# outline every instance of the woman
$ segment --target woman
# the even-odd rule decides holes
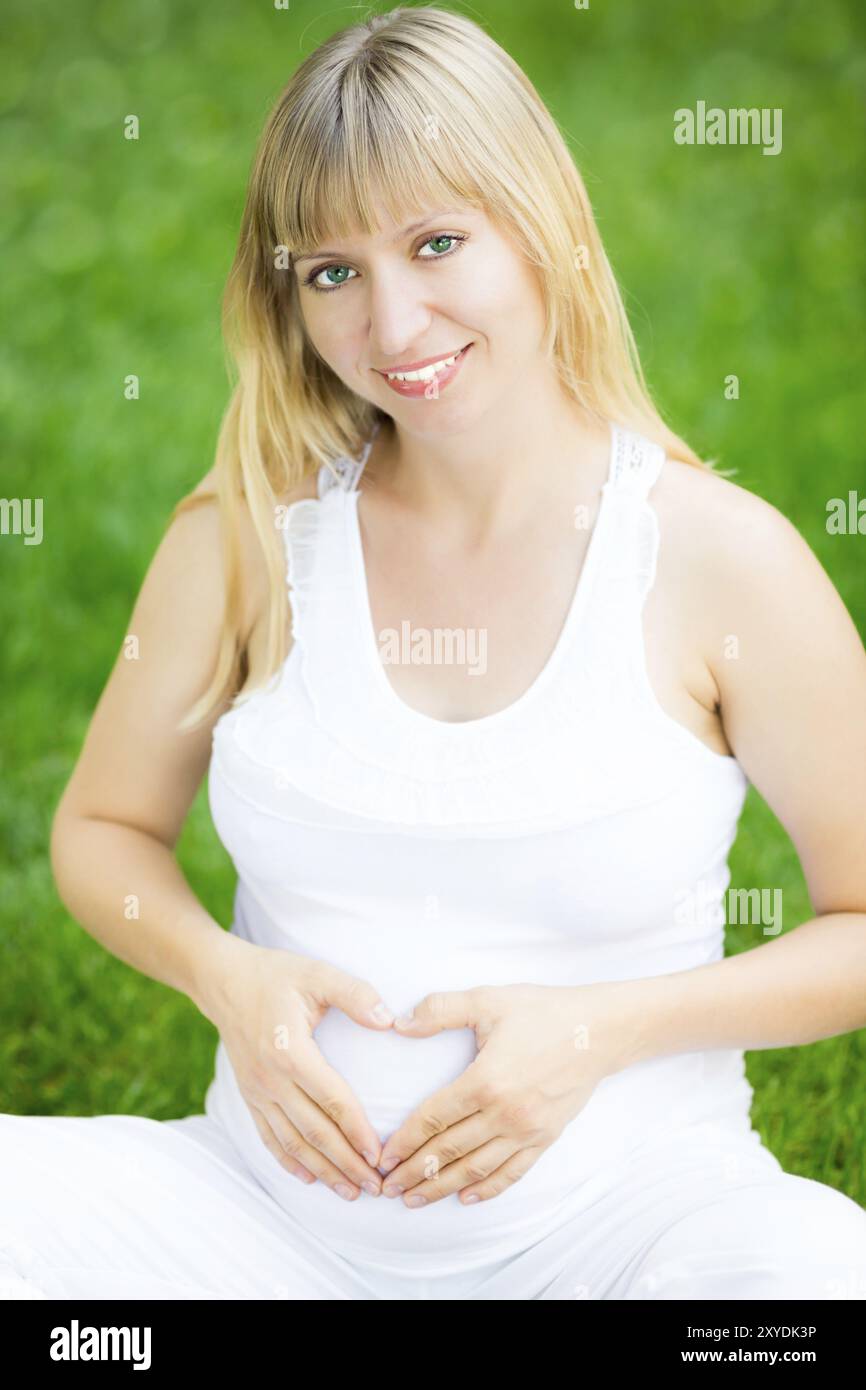
[[[67,908],[119,958],[190,996],[221,1034],[204,1114],[164,1123],[133,1116],[2,1118],[6,1296],[375,1299],[838,1297],[866,1279],[866,1213],[842,1192],[785,1172],[751,1127],[742,1049],[805,1044],[864,1024],[866,885],[855,842],[866,799],[866,673],[856,629],[810,549],[776,509],[716,474],[664,425],[650,400],[584,189],[555,125],[522,71],[473,22],[440,8],[380,14],[329,39],[301,65],[269,118],[256,159],[225,309],[240,376],[220,436],[216,466],[173,518],[134,608],[130,647],[117,661],[55,819],[51,855]],[[754,922],[756,949],[722,959],[727,857],[750,779],[793,836],[818,916],[786,935]],[[172,854],[188,808],[206,770],[215,824],[239,871],[233,928],[224,933],[191,893]]]

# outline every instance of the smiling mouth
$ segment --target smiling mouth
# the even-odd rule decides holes
[[[412,382],[429,381],[448,370],[467,350],[471,342],[447,357],[443,357],[414,370],[398,372],[381,371],[380,374],[390,381],[401,381]]]

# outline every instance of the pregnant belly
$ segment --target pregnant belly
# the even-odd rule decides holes
[[[289,1174],[264,1145],[236,1081],[227,1052],[220,1043],[215,1074],[204,1108],[229,1134],[254,1175],[289,1216],[345,1257],[396,1269],[408,1267],[433,1274],[452,1267],[464,1269],[522,1248],[563,1217],[563,1198],[573,1192],[593,1159],[584,1142],[579,1165],[569,1136],[563,1136],[521,1180],[492,1201],[465,1206],[454,1193],[413,1212],[400,1200],[362,1194],[353,1202],[344,1202],[322,1181],[307,1187]],[[314,1039],[324,1061],[344,1079],[383,1144],[421,1104],[458,1079],[478,1055],[473,1028],[447,1029],[428,1038],[413,1038],[388,1030],[367,1029],[333,1005],[315,1030]],[[381,923],[376,934],[329,940],[320,923],[316,943],[292,939],[288,947],[315,956],[373,984],[388,1007],[398,1013],[415,1006],[430,992],[466,990],[482,984],[516,983],[525,977],[525,965],[506,949],[475,951],[433,934],[410,943],[394,931],[385,951]]]
[[[614,1177],[616,1168],[653,1130],[687,1122],[723,1105],[747,1117],[749,1093],[742,1076],[742,1054],[708,1054],[662,1058],[635,1066],[602,1081],[580,1113],[519,1181],[491,1200],[466,1207],[454,1192],[420,1210],[410,1211],[401,1200],[362,1194],[353,1202],[344,1202],[322,1181],[307,1187],[289,1174],[264,1145],[236,1081],[227,1053],[220,1043],[215,1076],[205,1101],[205,1110],[223,1125],[259,1182],[294,1220],[348,1258],[375,1261],[382,1267],[442,1271],[452,1262],[462,1269],[524,1249]],[[378,922],[366,932],[329,931],[318,921],[314,940],[283,934],[282,945],[331,963],[373,984],[387,1006],[399,1013],[417,1005],[429,993],[526,982],[555,985],[570,977],[560,951],[537,952],[529,969],[526,951],[501,931],[487,941],[479,929],[449,932],[447,925],[408,939],[405,931]],[[478,1054],[473,1028],[448,1029],[425,1039],[365,1028],[333,1006],[314,1032],[323,1059],[346,1081],[383,1145],[416,1108],[458,1079]]]
[[[347,931],[344,924],[326,926],[319,920],[308,933],[292,932],[286,943],[291,950],[315,957],[373,985],[385,1005],[396,1014],[408,1012],[432,993],[466,992],[480,986],[496,986],[522,982],[557,983],[563,964],[560,951],[547,960],[534,958],[522,942],[510,941],[491,925],[465,920],[435,923],[435,930],[407,932],[405,923],[379,920],[365,930]],[[313,1035],[323,1057],[349,1084],[383,1143],[425,1099],[457,1080],[478,1054],[473,1027],[449,1028],[425,1038],[363,1026],[332,1005]]]
[[[315,1041],[324,1059],[347,1082],[373,1128],[383,1143],[422,1102],[457,1079],[477,1056],[475,1032],[469,1028],[447,1030],[428,1038],[404,1037],[394,1031],[378,1032],[363,1027],[333,1007],[315,1030]]]
[[[750,1092],[736,1065],[712,1085],[697,1055],[655,1059],[603,1080],[585,1107],[520,1180],[490,1200],[466,1207],[454,1192],[420,1210],[408,1210],[402,1200],[361,1194],[354,1202],[344,1202],[322,1181],[307,1187],[289,1174],[263,1143],[238,1086],[222,1042],[217,1049],[216,1074],[206,1096],[205,1111],[228,1133],[252,1174],[292,1221],[348,1259],[397,1272],[404,1268],[432,1275],[478,1267],[526,1249],[608,1188],[639,1147],[655,1133],[707,1118],[723,1119],[747,1131]],[[459,1074],[474,1052],[474,1035],[463,1030],[412,1041],[393,1034],[370,1034],[334,1012],[323,1024],[322,1053],[345,1076],[383,1142],[415,1106]]]

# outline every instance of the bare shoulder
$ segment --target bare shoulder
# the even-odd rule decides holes
[[[797,699],[827,713],[831,708],[830,685],[866,703],[866,653],[851,615],[825,568],[799,528],[775,506],[730,479],[668,458],[650,495],[660,524],[658,578],[665,615],[675,614],[714,681],[729,740],[738,736],[743,750],[749,745],[744,729],[748,716],[754,727],[771,719],[779,725]],[[751,749],[756,769],[761,755]]]
[[[674,663],[681,683],[698,703],[722,716],[729,743],[732,735],[730,717],[735,701],[752,700],[770,662],[780,668],[806,656],[806,649],[822,633],[823,659],[842,660],[850,674],[862,653],[852,619],[820,561],[796,526],[776,507],[738,483],[713,471],[668,458],[648,497],[658,522],[659,548],[655,581],[647,602],[646,627],[656,647]],[[659,657],[658,680],[665,679]]]
[[[866,651],[854,620],[826,570],[801,532],[779,509],[729,479],[668,460],[651,496],[657,507],[661,542],[658,574],[666,573],[668,613],[690,609],[705,659],[716,681],[726,737],[741,767],[793,839],[803,867],[815,912],[866,910],[866,862],[862,850],[862,828],[866,814]]]
[[[226,580],[223,524],[214,475],[211,470],[185,498],[171,519],[160,546],[160,563],[155,566],[155,573],[162,578],[162,600],[175,603],[184,595],[195,598],[197,609],[203,599],[216,629],[221,621]],[[242,598],[242,624],[245,637],[255,619],[262,566],[256,556],[258,545],[250,511],[244,499],[240,499],[238,510]]]
[[[224,582],[222,522],[217,492],[217,473],[213,466],[187,496],[191,504],[177,515],[171,529],[176,532],[176,545],[189,553],[191,559],[214,581]],[[237,516],[242,604],[242,639],[247,645],[262,625],[267,607],[269,579],[263,549],[247,497],[241,496],[238,500]],[[297,500],[316,496],[316,478],[308,476],[292,489],[276,498],[276,505],[286,506]]]
[[[724,553],[726,542],[738,545],[754,543],[791,544],[796,537],[804,544],[803,538],[790,521],[780,510],[754,492],[710,468],[700,468],[673,458],[667,458],[658,480],[652,489],[651,498],[660,515],[663,511],[670,521],[672,542],[693,536],[702,550],[715,537],[720,553]]]
[[[718,616],[740,612],[743,604],[765,601],[782,585],[787,604],[814,605],[836,591],[810,545],[791,520],[773,504],[738,483],[717,473],[668,458],[650,495],[659,523],[662,556],[666,550],[669,567],[699,590],[702,603]]]

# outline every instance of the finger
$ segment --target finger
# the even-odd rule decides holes
[[[464,991],[428,993],[408,1014],[404,1013],[395,1020],[394,1029],[409,1036],[426,1038],[446,1029],[473,1028],[480,1014],[480,997],[477,990],[472,989]]]
[[[265,1116],[275,1136],[281,1153],[310,1170],[314,1178],[319,1178],[343,1200],[356,1200],[360,1194],[357,1185],[352,1183],[316,1149],[307,1143],[304,1138],[279,1107],[266,1101],[267,1110]]]
[[[309,1097],[302,1089],[296,1087],[291,1095],[277,1105],[303,1145],[303,1151],[292,1149],[293,1155],[320,1177],[320,1168],[311,1162],[311,1155],[317,1154],[317,1163],[325,1162],[331,1175],[330,1185],[347,1182],[354,1187],[363,1188],[371,1195],[380,1195],[382,1181],[381,1176],[361,1159],[336,1125]],[[274,1127],[271,1111],[268,1107],[265,1113]]]
[[[275,1103],[265,1102],[264,1114],[284,1153],[307,1168],[343,1200],[355,1201],[360,1194],[358,1185],[353,1183],[316,1148],[309,1144],[299,1130]]]
[[[498,1135],[492,1118],[482,1111],[448,1129],[425,1144],[388,1174],[384,1183],[383,1192],[386,1197],[399,1196],[427,1180],[436,1177],[439,1172],[465,1155],[471,1153]]]
[[[372,984],[337,967],[325,963],[317,962],[315,970],[307,986],[319,1004],[336,1006],[354,1021],[366,1027],[381,1030],[390,1028],[394,1021],[394,1012],[390,1010]]]
[[[467,1188],[475,1190],[473,1186],[492,1179],[492,1175],[503,1167],[517,1152],[515,1141],[500,1137],[491,1141],[446,1167],[437,1174],[404,1194],[403,1201],[407,1207],[414,1208],[424,1206]]]
[[[381,1152],[381,1141],[365,1115],[353,1091],[340,1074],[326,1062],[312,1038],[298,1040],[292,1054],[292,1070],[295,1083],[333,1123],[345,1138],[355,1157],[354,1169],[359,1181],[369,1180],[378,1182],[379,1176],[377,1170]]]
[[[479,1181],[472,1180],[469,1185],[460,1190],[461,1205],[478,1201],[489,1200],[499,1195],[522,1178],[537,1161],[545,1149],[537,1146],[519,1149],[499,1167],[488,1176]]]
[[[436,1136],[483,1109],[476,1094],[477,1073],[473,1073],[474,1062],[456,1081],[434,1093],[421,1104],[387,1140],[381,1152],[378,1167],[384,1172],[393,1172],[398,1163],[410,1158],[419,1150],[428,1146]]]
[[[265,1116],[255,1106],[249,1105],[250,1112],[260,1136],[265,1146],[285,1169],[308,1185],[316,1181],[315,1175],[287,1153],[272,1129]]]

